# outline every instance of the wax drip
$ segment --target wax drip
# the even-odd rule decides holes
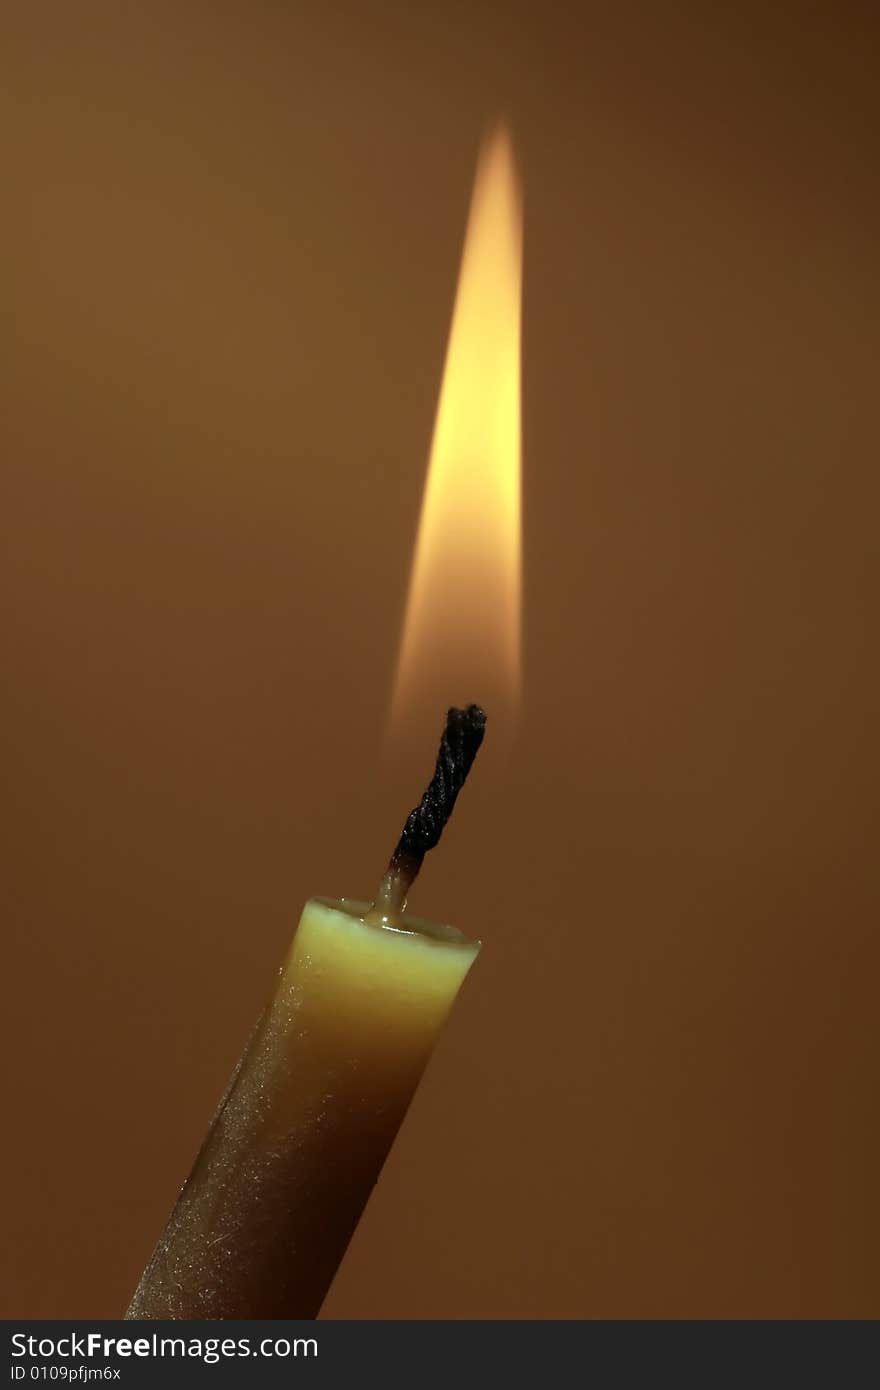
[[[434,774],[418,805],[410,812],[379,889],[375,903],[365,917],[371,923],[394,923],[405,910],[407,895],[421,867],[425,854],[436,846],[451,815],[459,793],[464,785],[485,733],[486,715],[480,707],[472,704],[465,709],[451,708],[448,712],[446,724],[440,743]]]

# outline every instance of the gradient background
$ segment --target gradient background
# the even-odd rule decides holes
[[[877,348],[876,21],[867,5],[726,7],[458,5],[55,3],[7,9],[0,88],[5,159],[3,541],[3,1287],[5,1316],[114,1316],[122,1312],[281,958],[306,895],[369,893],[428,769],[381,743],[477,145],[487,119],[508,113],[525,191],[524,407],[525,677],[518,743],[492,742],[411,905],[482,936],[485,945],[326,1305],[330,1317],[850,1316],[880,1314],[877,784]],[[427,747],[438,734],[445,694],[425,717]]]

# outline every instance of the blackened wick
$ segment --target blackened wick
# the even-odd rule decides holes
[[[486,721],[485,711],[473,703],[465,709],[452,708],[448,711],[446,724],[440,743],[434,774],[419,803],[409,814],[383,880],[376,906],[385,916],[402,911],[406,895],[420,868],[426,853],[436,846],[449,819],[484,737]]]

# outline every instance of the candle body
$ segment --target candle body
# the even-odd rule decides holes
[[[407,918],[399,930],[365,924],[361,917],[364,905],[312,900],[306,905],[274,995],[238,1065],[206,1139],[127,1312],[127,1318],[310,1318],[316,1315],[406,1111],[446,1015],[479,948],[455,930]]]

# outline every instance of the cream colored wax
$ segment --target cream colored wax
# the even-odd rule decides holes
[[[366,904],[318,899],[307,902],[273,997],[241,1059],[191,1173],[132,1300],[127,1318],[311,1318],[317,1313],[413,1095],[438,1034],[479,947],[454,929],[404,916],[398,928],[365,923]]]

